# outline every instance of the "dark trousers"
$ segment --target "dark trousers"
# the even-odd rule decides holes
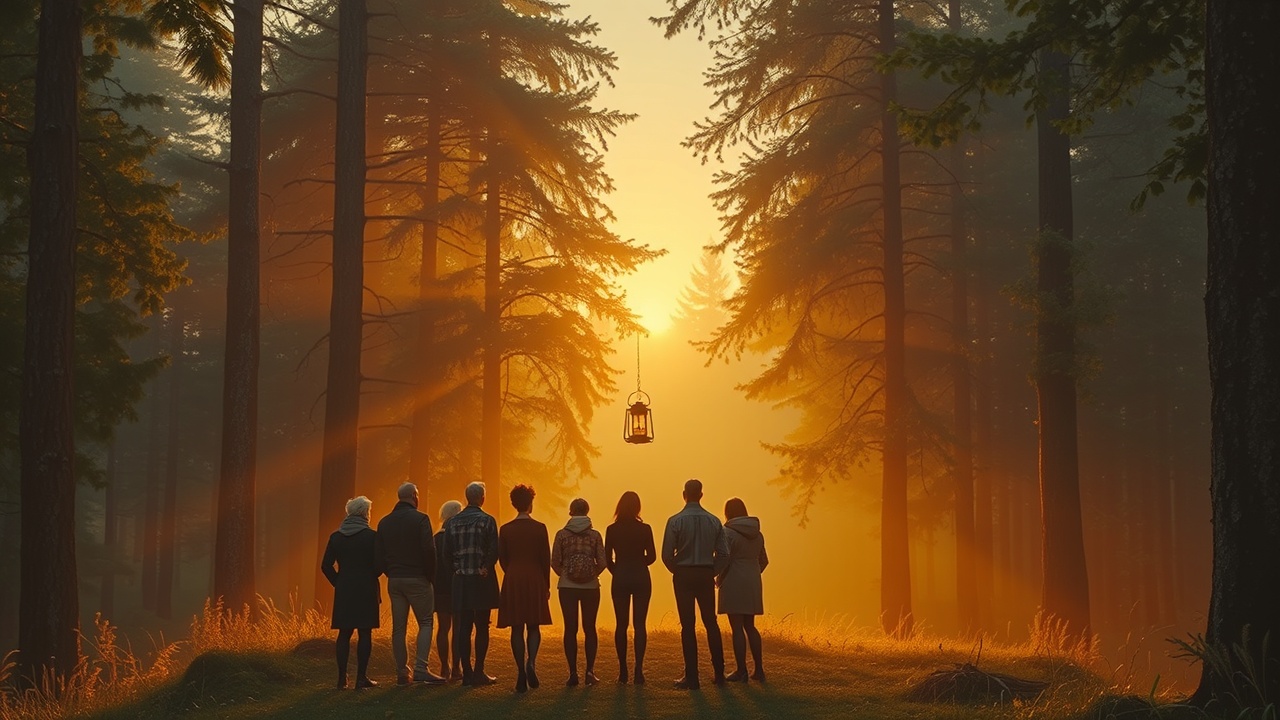
[[[716,614],[714,570],[709,567],[677,567],[673,574],[673,581],[677,610],[681,628],[681,637],[685,668],[685,680],[696,682],[698,675],[695,604],[707,634],[707,641],[715,674],[720,677],[724,671],[724,651]]]
[[[475,636],[475,655],[474,672],[483,672],[489,643],[489,629],[492,609],[484,588],[484,578],[477,576],[455,576],[452,593],[454,636],[454,655],[459,661],[464,675],[473,671],[472,661],[471,643],[473,627]]]
[[[598,644],[598,637],[596,623],[601,596],[600,589],[559,588],[558,593],[565,624],[563,646],[571,677],[577,678],[577,636],[580,614],[584,634],[586,662],[586,672],[593,673]]]
[[[627,675],[627,633],[629,622],[634,626],[635,646],[635,670],[641,674],[647,645],[647,616],[652,590],[649,578],[645,577],[643,582],[626,582],[615,578],[611,591],[616,623],[615,628],[615,647],[620,669],[620,678]]]

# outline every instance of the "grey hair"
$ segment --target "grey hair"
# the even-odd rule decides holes
[[[368,497],[362,495],[348,500],[345,507],[346,512],[348,516],[355,515],[362,516],[369,519],[372,502]]]
[[[398,487],[397,494],[397,498],[400,500],[412,500],[418,493],[418,488],[413,482],[405,482]]]
[[[454,500],[449,500],[442,504],[439,511],[439,519],[442,524],[458,514],[463,508],[462,504],[458,501]]]
[[[465,490],[465,496],[468,503],[474,505],[479,504],[485,499],[486,493],[486,486],[484,482],[476,481],[469,484]]]

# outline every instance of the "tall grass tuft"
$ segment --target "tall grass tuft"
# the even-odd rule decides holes
[[[121,643],[117,629],[99,614],[94,621],[94,637],[81,637],[81,654],[75,670],[65,679],[43,678],[28,689],[19,689],[15,652],[10,652],[0,664],[0,720],[57,720],[82,716],[127,703],[181,675],[194,658],[210,650],[237,651],[274,651],[290,649],[305,640],[329,635],[328,622],[315,610],[300,611],[292,596],[289,609],[279,609],[272,600],[258,596],[256,613],[246,606],[236,613],[226,609],[221,602],[206,601],[201,614],[192,618],[189,640],[165,643],[162,637],[147,662],[126,643]]]

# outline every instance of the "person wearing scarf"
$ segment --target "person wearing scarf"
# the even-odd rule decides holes
[[[379,627],[379,607],[381,598],[376,557],[376,534],[369,524],[371,502],[366,496],[359,496],[346,502],[346,517],[328,540],[321,564],[321,570],[334,588],[331,628],[338,630],[336,657],[338,669],[337,689],[346,688],[350,642],[353,632],[358,632],[356,689],[375,687],[379,684],[367,677],[367,669],[371,651],[371,630]]]

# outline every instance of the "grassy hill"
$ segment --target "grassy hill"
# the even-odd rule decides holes
[[[513,694],[514,666],[505,632],[494,631],[488,669],[500,682],[486,688],[395,686],[390,649],[384,636],[376,641],[370,675],[384,686],[362,691],[332,689],[335,676],[331,642],[311,641],[290,652],[212,651],[195,658],[181,676],[125,704],[88,716],[105,720],[145,718],[270,718],[312,720],[331,718],[347,720],[431,717],[474,718],[824,718],[891,720],[899,718],[1094,718],[1142,716],[1108,704],[1104,682],[1061,655],[1028,653],[1025,649],[988,649],[979,661],[984,670],[1049,682],[1049,688],[1036,702],[986,706],[909,702],[905,697],[909,689],[933,671],[970,661],[971,648],[923,640],[899,643],[873,638],[841,637],[828,633],[768,633],[765,640],[767,684],[711,686],[709,662],[703,652],[703,689],[696,692],[675,691],[670,682],[682,672],[678,634],[668,629],[651,633],[646,686],[616,685],[616,665],[611,633],[602,630],[597,673],[603,682],[595,687],[563,687],[568,674],[558,636],[547,630],[539,660],[542,687],[522,695]]]

